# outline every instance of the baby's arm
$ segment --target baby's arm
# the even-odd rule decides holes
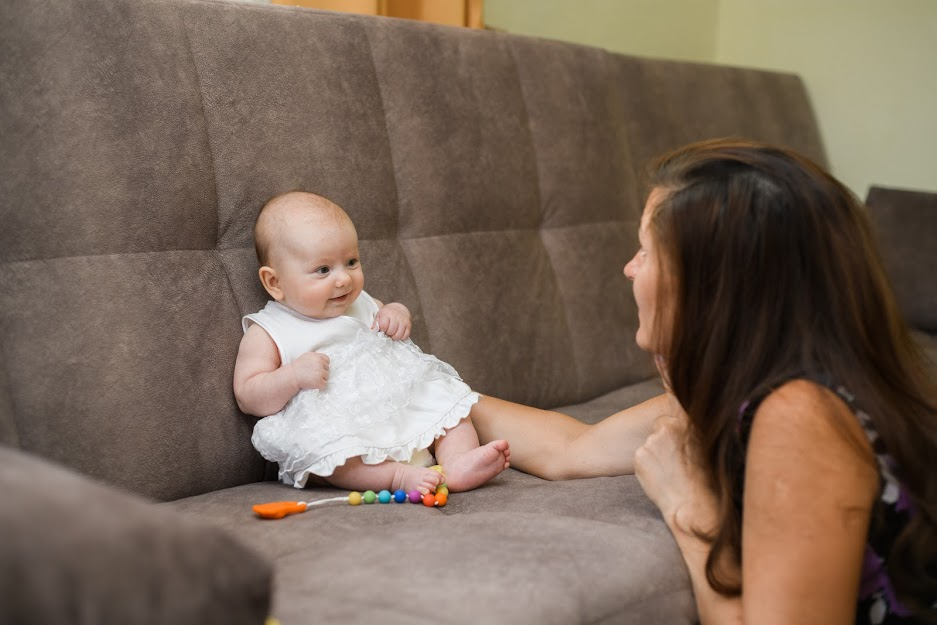
[[[280,411],[292,397],[305,388],[325,388],[328,379],[329,359],[324,353],[308,352],[290,363],[282,366],[276,344],[263,328],[255,324],[250,326],[241,341],[234,371],[234,393],[239,407],[243,412],[261,417],[271,415]]]
[[[405,340],[410,336],[411,328],[411,316],[409,311],[403,304],[397,303],[390,303],[385,305],[375,299],[379,309],[372,327],[381,330],[389,337],[395,340]]]

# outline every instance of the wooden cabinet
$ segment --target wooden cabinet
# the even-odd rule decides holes
[[[270,0],[274,4],[286,5],[354,13],[412,19],[447,25],[480,28],[484,26],[482,11],[483,0]]]

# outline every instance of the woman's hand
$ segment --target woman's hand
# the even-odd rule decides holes
[[[405,340],[410,336],[411,328],[411,316],[409,310],[403,305],[399,303],[389,303],[381,307],[376,316],[372,329],[378,329],[394,340]]]
[[[689,418],[678,401],[669,390],[665,362],[659,355],[655,360],[663,380],[669,402],[667,413],[656,420],[652,431],[644,443],[635,453],[635,473],[644,491],[660,510],[665,520],[672,530],[691,531],[696,528],[708,532],[716,522],[716,498],[708,484],[705,471],[699,461],[697,446],[690,432]]]

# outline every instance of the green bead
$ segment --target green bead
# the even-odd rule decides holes
[[[375,502],[377,498],[376,492],[369,490],[364,492],[363,497],[365,504],[371,504]]]

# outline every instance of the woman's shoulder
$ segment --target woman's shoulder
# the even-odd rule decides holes
[[[766,423],[770,425],[787,425],[801,429],[823,429],[832,424],[838,424],[858,433],[863,432],[851,408],[829,388],[822,384],[808,379],[798,378],[787,381],[767,394],[760,403],[755,414],[755,424]]]
[[[793,379],[783,384],[768,394],[760,403],[754,415],[749,442],[749,446],[758,446],[762,444],[787,445],[809,454],[816,452],[830,456],[844,454],[874,469],[875,463],[874,453],[859,419],[845,400],[823,384],[807,379]]]

